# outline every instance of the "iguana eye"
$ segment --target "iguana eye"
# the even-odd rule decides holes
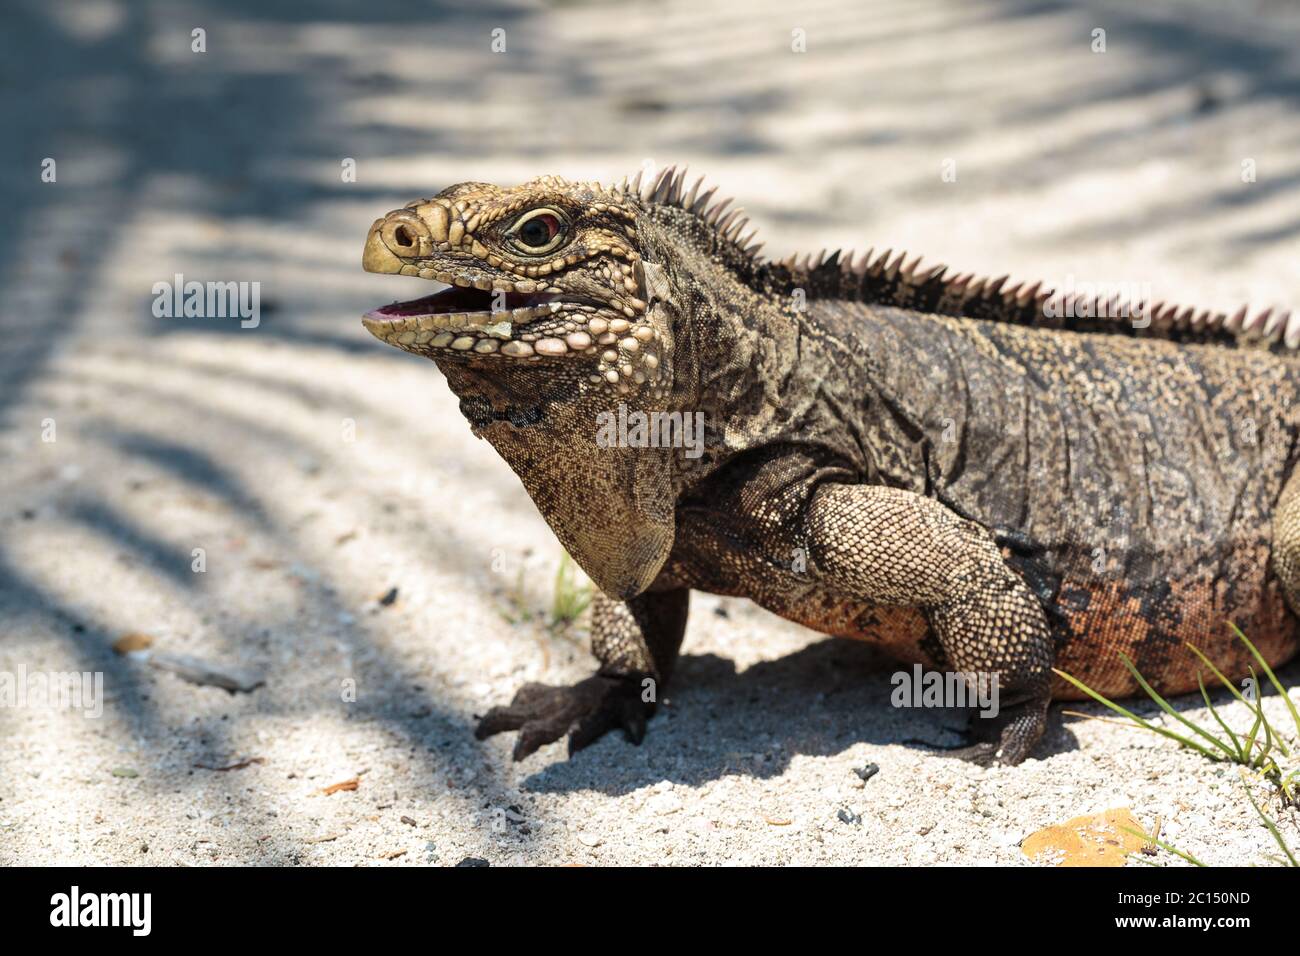
[[[544,208],[531,211],[523,216],[514,226],[510,234],[519,248],[528,254],[533,255],[548,252],[557,247],[563,240],[566,230],[566,223],[556,211]]]

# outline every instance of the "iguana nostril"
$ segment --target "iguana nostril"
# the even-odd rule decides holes
[[[414,257],[428,255],[431,250],[431,243],[427,227],[409,210],[399,210],[388,215],[380,228],[380,237],[389,250],[400,256]]]

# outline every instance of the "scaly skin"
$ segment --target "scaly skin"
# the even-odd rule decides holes
[[[1138,689],[1118,658],[1123,651],[1163,693],[1181,693],[1197,686],[1188,641],[1239,677],[1249,663],[1226,623],[1240,623],[1272,665],[1294,655],[1300,579],[1300,495],[1291,479],[1297,454],[1300,317],[1197,314],[1159,305],[1130,314],[1111,302],[1060,302],[1045,292],[920,269],[901,257],[764,261],[740,234],[746,221],[669,169],[645,190],[541,179],[513,188],[464,183],[378,219],[366,240],[364,268],[452,282],[444,294],[369,312],[364,323],[379,339],[437,362],[477,435],[488,439],[520,478],[560,540],[600,589],[593,608],[593,646],[601,670],[572,689],[531,684],[482,719],[479,736],[517,729],[516,760],[569,732],[571,752],[619,725],[638,742],[679,653],[690,589],[741,596],[818,631],[876,642],[899,659],[957,672],[986,688],[995,680],[1004,716],[996,741],[971,747],[968,757],[1018,764],[1042,735],[1049,700],[1078,695],[1050,671],[1054,665],[1113,697]],[[705,426],[702,455],[671,447],[606,447],[597,416],[700,412]]]

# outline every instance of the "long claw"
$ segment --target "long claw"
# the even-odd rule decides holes
[[[609,731],[614,725],[613,715],[606,709],[601,709],[586,716],[578,723],[569,735],[568,742],[568,752],[570,756],[589,745]]]
[[[586,747],[615,727],[621,727],[630,741],[640,743],[646,731],[646,721],[654,710],[654,704],[643,702],[640,697],[641,682],[637,676],[615,677],[596,675],[569,687],[529,683],[520,688],[509,705],[493,707],[480,719],[474,734],[480,740],[501,732],[519,731],[513,751],[513,760],[520,761],[568,733],[568,750],[570,755]]]
[[[624,700],[620,720],[622,726],[629,741],[636,745],[640,745],[645,736],[647,724],[647,716],[645,707],[637,697],[630,700]]]

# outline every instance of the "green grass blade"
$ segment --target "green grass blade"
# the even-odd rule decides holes
[[[577,619],[590,604],[592,595],[590,587],[579,583],[577,579],[576,566],[571,557],[563,552],[555,575],[550,624],[553,628],[570,624]]]
[[[1219,761],[1224,758],[1189,738],[1170,730],[1152,725],[1141,717],[1094,691],[1079,680],[1059,669],[1053,667],[1053,672],[1093,699],[1134,722],[1138,726],[1151,732],[1174,740],[1214,761]]]
[[[1225,743],[1176,711],[1145,679],[1140,673],[1127,655],[1120,653],[1119,658],[1149,697],[1168,714],[1197,734],[1217,747],[1230,757],[1235,758],[1234,751]]]
[[[1226,733],[1231,741],[1236,752],[1236,759],[1240,762],[1247,762],[1249,758],[1248,753],[1242,749],[1240,740],[1232,730],[1220,716],[1210,699],[1200,672],[1197,673],[1198,685],[1207,708],[1213,717]]]
[[[1272,729],[1263,710],[1261,696],[1253,703],[1253,708],[1256,714],[1258,723],[1262,726],[1265,736],[1265,742],[1261,748],[1261,757],[1267,757],[1272,751],[1274,744],[1274,737]],[[1254,669],[1250,667],[1251,678],[1258,689],[1259,685]],[[1286,751],[1284,747],[1280,747],[1285,755]],[[1278,744],[1282,743],[1279,739]]]
[[[1193,856],[1151,836],[1142,831],[1127,827],[1118,827],[1123,831],[1141,838],[1147,842],[1167,851],[1198,867],[1206,867],[1206,865]]]
[[[1286,857],[1291,867],[1300,867],[1299,863],[1286,843],[1276,825],[1262,810],[1250,792],[1248,785],[1243,780],[1243,786],[1249,801]]]
[[[1215,664],[1194,645],[1187,643],[1186,645],[1237,699],[1249,705],[1248,701],[1233,682],[1227,678]]]
[[[1298,735],[1300,735],[1300,711],[1287,692],[1283,687],[1270,666],[1257,649],[1240,628],[1234,623],[1230,621],[1230,626],[1237,636],[1247,647],[1284,701],[1292,717]]]

